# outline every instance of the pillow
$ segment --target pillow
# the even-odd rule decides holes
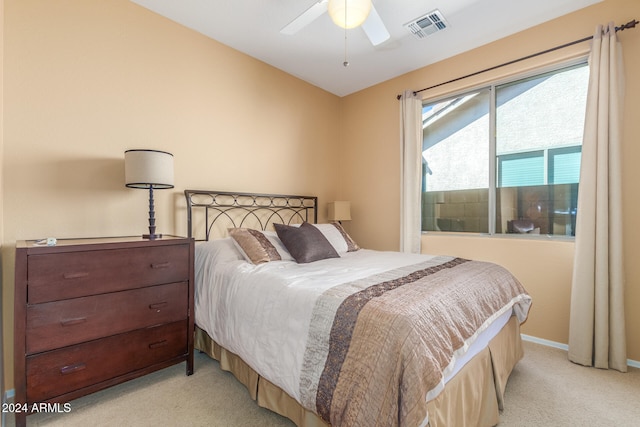
[[[298,227],[279,224],[274,224],[275,229],[278,236],[294,259],[299,263],[307,263],[323,259],[332,258],[339,258],[339,255],[320,230],[310,223],[304,222]]]
[[[272,261],[281,260],[282,257],[274,245],[262,231],[245,228],[232,228],[228,230],[230,235],[246,260],[254,264],[259,264]]]
[[[324,236],[334,248],[338,254],[342,254],[348,252],[356,251],[360,249],[356,242],[349,236],[340,223],[336,222],[324,224],[311,224],[320,230]]]
[[[199,241],[195,243],[196,249],[195,254],[196,264],[200,258],[204,262],[205,258],[217,264],[233,261],[242,260],[243,258],[242,254],[237,250],[237,246],[234,243],[233,239],[229,238],[222,238],[209,241]]]
[[[271,244],[275,247],[278,252],[280,256],[282,261],[295,261],[295,260],[288,251],[282,242],[277,235],[276,231],[261,231],[267,238]]]

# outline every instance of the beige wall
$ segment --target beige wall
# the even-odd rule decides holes
[[[613,21],[618,25],[640,18],[640,2],[635,0],[606,0],[601,3],[482,47],[380,84],[344,98],[345,140],[341,160],[341,186],[337,197],[352,200],[351,232],[362,246],[380,249],[397,250],[399,246],[399,117],[397,95],[407,89],[418,90],[593,34],[596,25]],[[568,317],[574,246],[572,242],[543,240],[533,242],[497,237],[439,235],[431,233],[422,235],[423,252],[447,254],[497,262],[512,270],[532,294],[534,302],[530,316],[523,328],[523,333],[562,343],[568,343]],[[626,195],[624,210],[627,289],[626,317],[627,321],[628,358],[640,361],[640,311],[636,308],[640,303],[640,264],[636,260],[640,247],[640,231],[636,220],[640,215],[640,200],[637,196],[636,182],[640,182],[640,169],[636,164],[640,158],[640,146],[637,141],[640,130],[640,56],[640,28],[618,32],[623,46],[627,78],[623,143],[623,190]],[[584,55],[588,52],[589,43],[579,45],[434,90],[420,93],[427,98],[538,66]],[[429,39],[424,39],[425,49],[429,48]]]
[[[124,150],[131,148],[151,148],[171,151],[175,157],[175,189],[155,192],[158,232],[183,235],[186,231],[184,188],[317,195],[321,206],[335,198],[339,129],[332,125],[340,120],[339,98],[124,0],[5,0],[5,126],[2,165],[4,181],[3,290],[4,341],[7,385],[12,388],[13,267],[15,240],[49,237],[136,235],[148,231],[148,192],[124,188]]]

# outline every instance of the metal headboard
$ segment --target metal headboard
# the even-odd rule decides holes
[[[223,237],[229,227],[243,227],[266,230],[275,223],[290,224],[302,223],[303,221],[317,223],[317,197],[292,195],[246,193],[199,190],[184,190],[187,204],[188,236],[198,241],[207,240],[214,236]]]

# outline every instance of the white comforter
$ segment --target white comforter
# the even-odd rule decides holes
[[[293,261],[275,261],[256,266],[246,261],[229,238],[196,244],[195,262],[195,323],[220,345],[239,356],[262,376],[281,388],[297,401],[301,401],[301,375],[311,317],[317,299],[323,292],[332,287],[376,274],[416,264],[434,258],[430,255],[364,250],[343,254],[341,258],[333,258],[300,265]],[[504,312],[500,312],[456,354],[450,366],[445,369],[442,386],[505,325],[513,310],[506,306]],[[521,321],[526,317],[526,313],[518,313]]]
[[[197,325],[208,333],[217,343],[239,356],[255,370],[268,380],[280,387],[296,400],[300,400],[300,375],[305,351],[310,319],[316,299],[326,290],[337,285],[396,268],[414,264],[433,258],[429,255],[364,250],[343,254],[341,258],[328,259],[306,264],[298,264],[293,261],[278,261],[255,265],[246,262],[229,239],[210,241],[196,244],[195,269],[195,320]]]

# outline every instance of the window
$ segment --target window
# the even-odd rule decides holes
[[[449,231],[496,234],[522,233],[572,236],[575,232],[581,151],[589,72],[586,62],[576,65],[501,84],[493,85],[445,99],[423,103],[423,166],[422,231]]]

